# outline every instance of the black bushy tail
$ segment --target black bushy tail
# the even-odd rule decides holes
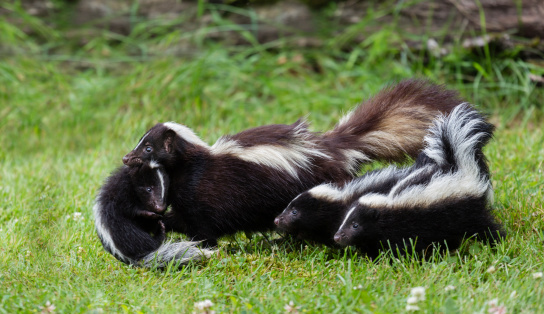
[[[377,95],[364,102],[340,120],[333,130],[323,134],[323,146],[338,160],[344,160],[346,169],[353,173],[357,172],[361,164],[375,160],[390,161],[404,161],[407,156],[416,157],[423,147],[423,139],[434,119],[441,113],[448,113],[456,106],[462,103],[455,91],[447,90],[442,86],[436,85],[423,80],[412,79],[403,81],[398,84],[380,91]]]

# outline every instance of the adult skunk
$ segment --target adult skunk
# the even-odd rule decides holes
[[[370,256],[376,256],[381,248],[389,246],[395,251],[399,249],[403,255],[404,247],[419,253],[436,243],[445,243],[450,250],[458,248],[465,236],[492,242],[504,237],[504,231],[492,214],[491,205],[493,193],[487,164],[482,149],[491,139],[494,128],[477,111],[467,104],[461,104],[453,110],[449,116],[437,119],[426,138],[426,147],[420,154],[412,167],[401,169],[391,167],[377,171],[356,181],[355,186],[372,186],[376,178],[384,182],[397,182],[391,187],[387,184],[378,184],[374,191],[364,191],[360,196],[349,208],[333,239],[342,246],[353,245],[364,251]],[[337,196],[347,194],[340,192]]]
[[[423,138],[432,121],[440,112],[447,113],[460,103],[456,93],[422,80],[407,80],[382,91],[347,115],[330,131],[323,134],[309,132],[307,123],[300,120],[290,125],[267,125],[246,130],[234,135],[223,136],[213,146],[209,146],[185,126],[170,122],[157,124],[144,135],[134,149],[123,158],[125,165],[133,166],[155,160],[165,167],[171,181],[168,200],[173,209],[165,214],[166,229],[184,233],[211,246],[216,245],[216,238],[241,231],[263,231],[274,227],[274,219],[296,195],[309,188],[324,182],[340,182],[353,179],[362,164],[376,160],[396,161],[417,155],[423,145]]]
[[[165,227],[161,219],[166,207],[166,196],[168,185],[168,178],[158,164],[152,162],[135,167],[122,166],[110,176],[100,190],[93,208],[96,230],[105,250],[124,263],[148,267],[154,265],[162,267],[172,260],[181,263],[185,263],[191,260],[199,260],[210,255],[211,251],[195,247],[196,243],[192,242],[168,242],[163,244],[165,237]]]

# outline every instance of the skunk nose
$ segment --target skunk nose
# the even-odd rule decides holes
[[[280,218],[275,218],[274,223],[276,224],[274,225],[279,225],[280,221]]]
[[[157,204],[156,203],[155,208],[156,213],[160,213],[159,214],[163,212],[165,208],[165,206]]]
[[[335,242],[340,243],[341,239],[342,239],[342,235],[338,233],[336,235],[335,233],[334,240]]]
[[[122,159],[123,162],[126,166],[127,164],[128,163],[129,159],[128,155],[125,155]]]

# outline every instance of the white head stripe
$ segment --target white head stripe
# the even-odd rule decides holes
[[[154,160],[151,160],[149,164],[150,168],[154,169],[159,167],[160,166],[159,163]]]
[[[346,223],[348,219],[353,212],[356,208],[356,206],[355,206],[353,207],[352,207],[346,215],[346,216],[343,222],[339,228],[338,230],[341,230]]]
[[[149,133],[148,131],[141,139],[133,150],[135,150],[142,144],[144,140],[147,136]]]
[[[287,206],[282,212],[282,214],[286,212],[285,211],[289,208],[290,208],[291,204],[303,194],[300,194],[296,196]]]
[[[159,169],[157,169],[157,174],[159,178],[161,185],[161,200],[164,201],[164,196],[165,192],[164,181],[163,175]]]

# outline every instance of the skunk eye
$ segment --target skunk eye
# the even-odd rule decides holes
[[[296,209],[292,211],[291,214],[293,215],[297,215],[298,213],[298,212]]]
[[[148,188],[147,186],[146,191],[150,193],[152,192],[152,189],[149,187]]]
[[[352,227],[355,229],[358,228],[359,225],[356,223],[354,224],[353,225]]]
[[[148,153],[152,152],[152,147],[150,146],[146,146],[145,149],[146,152]]]

